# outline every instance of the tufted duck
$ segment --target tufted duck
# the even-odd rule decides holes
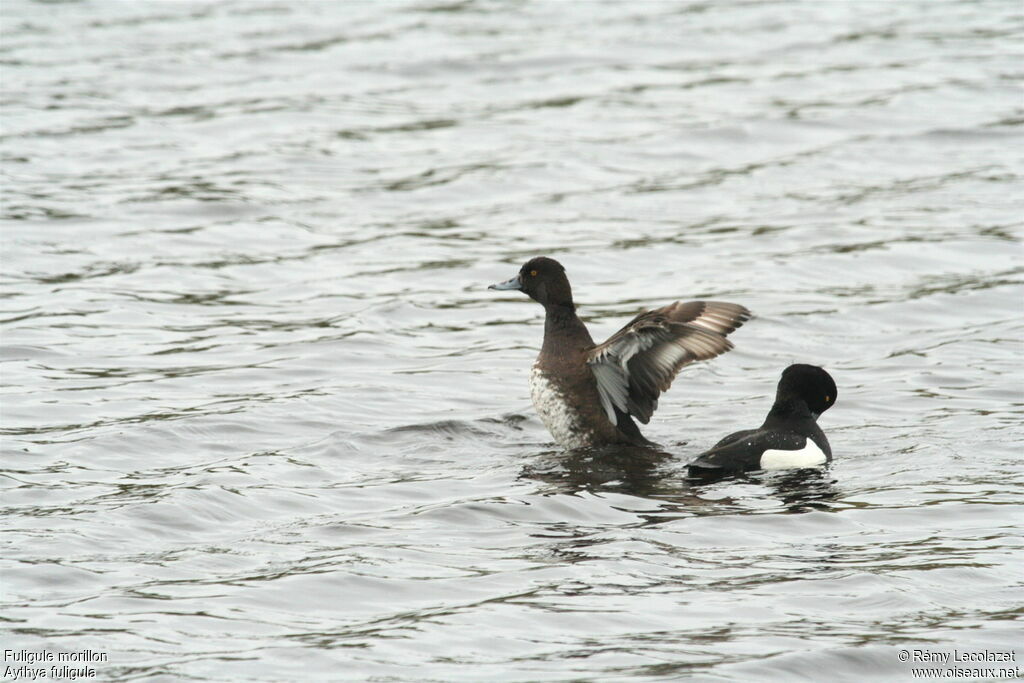
[[[757,429],[739,431],[729,435],[688,465],[691,476],[704,477],[750,470],[812,467],[826,463],[833,458],[828,440],[817,423],[817,418],[836,402],[837,388],[831,376],[822,368],[804,364],[794,364],[785,369],[779,381],[775,402],[763,424]]]
[[[646,424],[657,407],[659,394],[668,389],[680,368],[694,361],[710,359],[733,348],[725,337],[751,317],[745,306],[713,301],[676,302],[655,310],[642,312],[603,344],[595,344],[576,312],[569,283],[562,264],[548,257],[536,257],[525,263],[515,277],[489,289],[522,291],[544,306],[546,315],[543,345],[530,376],[531,395],[536,410],[555,440],[566,449],[615,444],[650,445],[633,420]]]

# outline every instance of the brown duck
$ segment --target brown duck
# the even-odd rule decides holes
[[[750,310],[736,304],[711,301],[676,302],[654,310],[642,312],[602,344],[595,344],[583,322],[577,316],[570,286],[563,266],[554,259],[539,256],[526,262],[515,277],[489,289],[522,291],[546,308],[544,341],[530,377],[531,396],[536,410],[557,443],[568,449],[617,444],[650,445],[633,420],[646,424],[657,407],[659,394],[668,389],[679,370],[691,362],[713,358],[733,348],[726,336],[750,318]]]

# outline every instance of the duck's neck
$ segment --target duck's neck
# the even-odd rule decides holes
[[[790,421],[796,419],[807,419],[813,422],[816,420],[816,416],[812,413],[804,400],[793,396],[777,398],[770,411],[765,421],[765,426],[775,422]]]
[[[574,304],[570,303],[566,304],[551,304],[545,305],[545,331],[542,352],[557,353],[579,346],[592,346],[593,342],[586,327],[576,314]]]

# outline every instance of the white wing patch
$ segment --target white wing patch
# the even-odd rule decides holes
[[[625,413],[628,412],[628,388],[629,382],[627,373],[619,366],[611,363],[597,363],[589,365],[596,379],[602,406],[612,424],[618,425],[614,407]]]
[[[613,406],[624,413],[630,413],[629,398],[630,373],[627,362],[637,354],[646,351],[655,343],[651,337],[630,331],[613,347],[606,348],[588,363],[596,379],[602,406],[613,425],[617,425],[617,419]]]
[[[823,464],[828,460],[825,454],[811,439],[807,439],[804,447],[799,450],[765,450],[761,457],[759,466],[763,469],[778,469],[812,467]]]
[[[725,309],[722,304],[711,301],[700,315],[689,322],[689,324],[698,326],[719,334],[726,335],[737,326],[737,311],[732,309],[741,307],[725,304],[729,308]],[[744,322],[749,315],[749,310],[746,315],[739,319]]]

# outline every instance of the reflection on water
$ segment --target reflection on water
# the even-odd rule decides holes
[[[673,464],[675,459],[672,454],[656,448],[624,446],[583,449],[572,451],[548,451],[530,459],[531,463],[523,468],[521,476],[550,483],[560,492],[571,493],[581,490],[614,490],[631,495],[650,496],[659,490],[660,483],[671,475],[661,468]]]
[[[676,456],[656,448],[618,446],[567,451],[549,451],[534,456],[521,472],[522,477],[549,485],[537,492],[546,495],[572,495],[584,492],[600,495],[605,492],[625,495],[659,503],[656,515],[637,514],[648,523],[660,523],[692,515],[757,513],[762,511],[799,513],[815,510],[830,511],[839,494],[835,488],[836,481],[826,469],[806,469],[768,473],[764,472],[716,477],[704,480],[687,478]],[[715,485],[722,482],[760,485],[766,498],[777,503],[767,510],[746,507],[742,501],[720,496]]]
[[[1002,3],[606,3],[510,5],[479,3],[51,3],[16,0],[0,5],[4,78],[0,405],[7,545],[0,564],[6,649],[107,652],[97,678],[482,680],[709,679],[787,681],[829,675],[853,681],[910,679],[898,649],[1019,649],[1022,390],[1021,112],[1017,54],[1008,41],[1024,27],[1018,8]],[[698,297],[738,301],[756,312],[726,356],[684,369],[645,431],[664,448],[557,452],[529,404],[526,375],[541,342],[541,311],[526,300],[497,301],[484,288],[538,253],[565,262],[594,337],[607,336],[640,309]],[[690,481],[684,464],[724,434],[763,418],[781,368],[795,361],[824,365],[840,386],[841,402],[821,419],[836,455],[828,468]]]

